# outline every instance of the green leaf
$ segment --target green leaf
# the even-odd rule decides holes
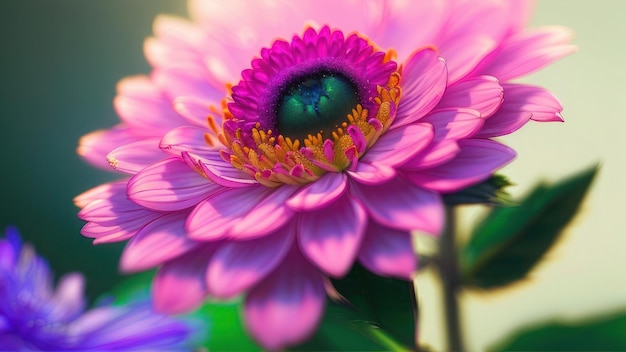
[[[156,270],[152,270],[135,274],[129,276],[119,283],[111,290],[109,294],[104,295],[105,300],[109,295],[114,297],[113,303],[117,305],[121,305],[142,299],[149,299],[150,295],[150,288],[152,280],[155,274]]]
[[[475,230],[467,244],[460,252],[460,259],[463,284],[470,287],[491,288],[507,285],[523,278],[537,263],[556,241],[562,231],[576,213],[597,171],[595,166],[552,186],[540,184],[522,201],[516,206],[496,207]]]
[[[472,204],[488,204],[493,205],[506,204],[510,204],[510,195],[503,189],[512,185],[506,176],[496,174],[483,182],[464,189],[454,193],[443,195],[444,204],[445,203],[449,205]]]
[[[329,301],[325,315],[319,329],[311,339],[305,343],[291,350],[378,351],[382,350],[397,351],[411,351],[405,346],[414,346],[414,337],[415,329],[412,290],[410,282],[376,276],[357,264],[343,280],[333,280],[333,284],[345,300]]]
[[[530,327],[494,345],[489,351],[626,351],[626,311],[621,314],[578,323],[565,323],[553,322],[545,325]]]
[[[261,351],[262,349],[253,341],[244,328],[242,312],[243,308],[243,297],[237,299],[228,301],[210,301],[206,303],[199,309],[189,316],[200,319],[206,322],[208,327],[207,337],[202,346],[211,351]]]

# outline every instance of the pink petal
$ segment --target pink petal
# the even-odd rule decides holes
[[[296,255],[292,255],[269,276],[250,291],[245,299],[244,312],[246,325],[250,333],[261,345],[269,350],[279,350],[287,346],[305,341],[315,330],[323,314],[325,305],[325,295],[323,279],[320,273]]]
[[[207,33],[211,33],[213,40],[204,42],[207,66],[215,82],[236,82],[240,79],[241,69],[249,67],[251,58],[258,56],[260,48],[267,47],[278,38],[289,39],[295,34],[301,34],[305,26],[317,27],[328,24],[335,28],[339,28],[345,33],[359,32],[364,33],[371,33],[379,27],[381,17],[384,12],[380,1],[348,0],[339,2],[332,0],[300,1],[296,4],[290,1],[252,2],[244,0],[218,1],[191,1],[189,5],[190,13]]]
[[[369,270],[381,276],[390,276],[400,278],[406,280],[411,280],[416,272],[417,268],[417,257],[414,252],[414,247],[412,241],[411,234],[406,231],[397,230],[382,226],[371,220],[367,226],[365,237],[358,255],[360,263]]]
[[[135,233],[149,222],[162,215],[162,213],[152,211],[134,203],[127,199],[126,194],[126,182],[122,181],[104,185],[87,192],[79,197],[81,202],[89,201],[78,214],[79,218],[89,222],[81,229],[81,233],[86,237],[95,238],[94,244],[121,241],[132,237]]]
[[[122,125],[118,125],[108,130],[98,130],[90,133],[80,138],[77,153],[88,162],[93,165],[100,168],[111,171],[113,170],[107,160],[106,155],[117,147],[142,140],[128,128]]]
[[[221,127],[221,116],[218,109],[219,104],[215,104],[214,102],[193,97],[179,97],[173,100],[173,108],[178,114],[190,123],[196,126],[207,128],[208,127],[207,118],[211,115],[215,121],[216,126]]]
[[[84,236],[90,238],[94,238],[93,245],[97,244],[118,242],[127,240],[133,237],[137,232],[139,230],[159,215],[160,214],[150,214],[140,218],[133,218],[120,221],[120,225],[109,225],[90,222],[84,225],[80,232]]]
[[[345,191],[347,184],[347,178],[345,174],[341,173],[330,172],[323,176],[318,180],[310,184],[303,187],[295,193],[292,197],[287,200],[286,204],[293,209],[297,211],[314,210],[324,207],[336,201]]]
[[[167,43],[154,37],[149,37],[144,40],[143,51],[147,60],[152,67],[163,67],[171,64],[189,61],[193,61],[197,62],[200,58],[197,53],[196,53],[191,50],[184,50],[176,49],[171,43]]]
[[[301,250],[314,264],[328,274],[335,277],[343,277],[350,269],[355,259],[361,243],[367,221],[367,215],[361,204],[345,196],[339,200],[319,210],[306,212],[301,214],[298,229],[298,237]]]
[[[257,181],[247,174],[240,170],[235,168],[232,164],[225,162],[221,157],[218,152],[214,152],[210,153],[206,153],[202,155],[203,159],[199,160],[199,166],[209,179],[219,185],[231,188],[245,187],[258,185],[258,181]]]
[[[206,276],[206,280],[210,295],[221,298],[230,298],[243,292],[263,279],[281,263],[292,243],[295,230],[295,221],[270,234],[256,239],[241,241],[228,241],[216,250],[209,264]]]
[[[448,87],[443,98],[439,102],[437,109],[454,108],[467,108],[478,111],[483,118],[490,116],[499,108],[503,101],[504,97],[503,89],[496,78],[489,76],[479,76],[452,85]]]
[[[171,130],[164,135],[160,141],[159,146],[163,152],[167,153],[173,156],[181,157],[184,152],[197,156],[204,156],[207,154],[215,153],[219,154],[216,149],[209,146],[206,140],[207,129],[195,126],[182,126]]]
[[[365,162],[360,161],[357,165],[356,169],[353,171],[348,170],[347,173],[351,179],[355,180],[360,183],[368,185],[374,185],[386,182],[392,179],[397,175],[396,170],[392,167],[382,164],[373,164]]]
[[[512,32],[517,32],[526,26],[529,22],[532,16],[534,10],[536,6],[536,0],[527,0],[525,1],[509,1],[505,2],[508,8],[508,15],[507,15]]]
[[[275,189],[264,199],[256,204],[249,212],[240,218],[236,222],[229,232],[229,236],[239,239],[253,238],[267,234],[283,226],[295,212],[285,204],[298,188],[286,184]]]
[[[511,28],[517,21],[515,17],[521,14],[511,13],[505,1],[464,1],[448,4],[450,15],[445,24],[441,28],[442,34],[432,44],[438,47],[442,56],[448,64],[449,71],[448,82],[453,83],[464,77],[469,73],[480,63],[482,59],[495,49],[500,42],[511,32]]]
[[[150,43],[146,43],[144,48],[148,61],[154,66],[164,66],[179,63],[185,59],[198,58],[203,48],[203,43],[209,39],[198,27],[191,22],[185,19],[168,15],[158,15],[155,19],[153,25],[153,30],[156,36]],[[157,44],[157,48],[152,46]]]
[[[146,168],[130,179],[128,183],[127,194],[132,201],[148,208],[163,211],[174,211],[192,207],[210,195],[222,189],[222,187],[211,182],[187,166],[184,162],[177,158],[169,158]]]
[[[485,57],[497,47],[498,42],[489,36],[471,33],[460,33],[440,47],[442,57],[446,60],[449,69],[448,78],[448,83],[451,84],[460,80],[474,70],[484,57]]]
[[[393,228],[403,230],[418,230],[433,234],[439,234],[443,226],[443,204],[438,194],[429,190],[425,190],[413,185],[402,178],[398,177],[388,182],[380,185],[366,186],[356,183],[351,183],[350,191],[356,199],[362,202],[371,217],[381,224]]]
[[[158,147],[159,143],[159,138],[148,138],[137,142],[126,144],[115,149],[106,155],[107,160],[111,166],[113,168],[118,171],[131,174],[134,174],[148,166],[167,157]]]
[[[569,44],[573,35],[572,31],[568,28],[555,26],[533,29],[528,29],[511,36],[494,55],[486,60],[483,65],[476,70],[482,74],[489,74],[497,77],[502,81],[506,81],[524,76],[540,69],[562,58],[575,52],[578,47]]]
[[[396,118],[392,124],[392,128],[394,129],[418,120],[434,108],[443,95],[446,87],[447,77],[447,71],[446,64],[439,56],[438,52],[431,48],[427,48],[418,51],[409,58],[402,69],[402,85],[403,95],[399,105]]]
[[[498,169],[502,167],[512,160],[516,155],[513,150],[497,142],[489,140],[474,139],[458,141],[461,151],[455,159],[443,165],[433,168],[405,174],[408,179],[418,186],[442,192],[453,192],[479,182],[488,178]]]
[[[423,118],[420,122],[427,122],[433,125],[435,134],[434,139],[437,142],[446,139],[458,140],[472,136],[480,130],[484,123],[484,119],[480,118],[480,114],[476,111],[471,109],[457,108],[459,109],[447,109],[434,112]]]
[[[273,190],[263,186],[259,185],[245,188],[235,188],[227,189],[208,198],[197,205],[193,210],[188,218],[186,226],[190,237],[197,240],[212,240],[225,237],[228,233],[242,217],[251,212],[253,208],[271,194]]]
[[[159,268],[155,277],[152,288],[153,303],[156,310],[166,314],[175,314],[191,312],[199,306],[204,300],[207,294],[207,288],[205,282],[205,275],[208,263],[212,255],[216,248],[216,244],[209,244],[201,247],[192,252],[168,262]]]
[[[115,109],[122,121],[126,123],[129,127],[133,128],[144,137],[159,136],[172,128],[185,124],[184,120],[173,111],[170,101],[160,88],[156,85],[146,76],[134,76],[123,79],[119,82],[117,86],[118,95],[114,98],[114,105]]]
[[[74,203],[77,207],[82,208],[88,204],[96,200],[100,199],[107,198],[115,194],[121,193],[125,193],[126,183],[127,185],[127,180],[120,181],[116,181],[108,183],[102,184],[89,190],[84,192],[73,199]]]
[[[187,238],[184,226],[187,213],[173,213],[162,216],[143,227],[131,241],[126,245],[120,261],[120,269],[125,272],[135,272],[150,269],[169,260],[177,257],[191,250],[196,247],[198,243]]]
[[[371,147],[359,161],[374,164],[379,164],[394,167],[401,165],[424,149],[432,140],[434,136],[433,128],[428,124],[419,123],[388,131]]]
[[[382,22],[379,28],[379,31],[372,35],[371,32],[364,32],[372,36],[373,41],[378,45],[384,48],[394,48],[398,53],[399,58],[403,60],[409,56],[417,48],[432,44],[432,39],[440,29],[441,24],[446,21],[445,16],[447,14],[445,1],[399,1],[388,1],[384,2],[386,8],[382,15]],[[419,30],[415,31],[415,24],[419,23]]]
[[[518,84],[505,84],[505,99],[501,108],[492,116],[486,119],[485,123],[481,130],[474,136],[478,138],[486,138],[508,134],[513,132],[519,129],[531,119],[538,121],[563,121],[560,113],[562,110],[562,105],[556,97],[543,88]]]
[[[444,139],[435,143],[434,143],[427,149],[402,165],[401,170],[419,170],[431,168],[435,166],[440,165],[453,159],[461,151],[456,141]]]
[[[205,100],[214,101],[220,101],[226,93],[225,87],[220,90],[209,83],[208,78],[209,74],[205,66],[192,63],[187,63],[183,64],[176,64],[161,68],[155,69],[152,74],[152,80],[165,91],[170,100],[183,96],[189,96]]]
[[[155,213],[152,211],[144,208],[128,200],[122,190],[120,192],[113,195],[108,198],[94,200],[88,204],[78,213],[78,217],[84,221],[95,222],[105,224],[118,224],[122,223],[126,214],[132,214],[132,217],[137,218],[143,213],[150,214]]]

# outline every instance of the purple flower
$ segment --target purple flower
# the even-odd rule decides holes
[[[137,303],[126,306],[103,306],[85,311],[86,302],[83,296],[84,277],[80,274],[74,273],[66,275],[59,280],[56,289],[52,286],[52,278],[48,265],[44,259],[36,255],[32,247],[23,244],[16,229],[10,227],[6,232],[6,238],[0,238],[0,351],[47,350],[53,351],[90,350],[190,350],[186,343],[192,334],[192,327],[184,322],[153,312],[148,304]]]
[[[303,340],[313,332],[323,314],[328,277],[342,278],[356,261],[379,275],[411,279],[418,263],[412,249],[410,231],[417,229],[437,236],[444,224],[441,194],[454,192],[486,179],[514,158],[515,152],[492,138],[514,132],[529,121],[561,121],[561,104],[545,89],[510,81],[537,70],[574,51],[567,28],[553,27],[530,30],[523,28],[531,11],[530,1],[387,1],[319,0],[313,1],[190,1],[192,21],[162,16],[155,21],[155,37],[145,41],[145,54],[155,69],[149,77],[131,77],[120,81],[114,104],[122,122],[110,130],[94,132],[80,139],[79,154],[96,165],[126,173],[127,177],[77,196],[80,217],[88,222],[81,232],[99,243],[130,240],[121,259],[121,270],[138,271],[160,266],[152,289],[158,310],[174,313],[193,309],[209,296],[223,299],[245,293],[245,320],[250,333],[264,346],[274,350]]]

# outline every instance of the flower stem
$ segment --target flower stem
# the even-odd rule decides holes
[[[454,207],[450,206],[446,206],[446,226],[440,242],[439,271],[441,277],[443,288],[445,317],[448,345],[448,350],[456,352],[465,351],[463,344],[457,293],[459,289],[460,279],[458,265],[458,256],[455,238],[455,230],[456,224]]]
[[[415,322],[414,331],[414,339],[415,351],[420,351],[419,340],[419,303],[417,293],[417,287],[415,279],[411,282],[409,294],[410,293],[412,305],[414,324]]]

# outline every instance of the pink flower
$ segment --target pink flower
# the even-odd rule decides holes
[[[528,121],[561,121],[559,101],[543,88],[509,82],[533,72],[574,51],[568,30],[558,27],[523,29],[532,5],[525,1],[301,1],[215,1],[190,1],[192,20],[161,16],[155,22],[155,37],[145,41],[145,53],[154,70],[149,77],[139,76],[121,80],[114,103],[122,122],[110,130],[93,132],[81,139],[78,152],[93,164],[127,174],[130,178],[99,186],[75,198],[83,220],[88,221],[81,233],[99,243],[129,240],[120,262],[123,271],[140,271],[159,266],[153,289],[156,308],[172,314],[196,308],[206,297],[228,298],[245,293],[245,319],[250,332],[265,348],[276,349],[303,341],[314,331],[324,311],[326,277],[342,278],[356,261],[379,275],[410,279],[418,262],[411,248],[411,229],[437,235],[443,227],[442,193],[454,192],[486,179],[515,156],[514,151],[490,138],[514,132]]]

